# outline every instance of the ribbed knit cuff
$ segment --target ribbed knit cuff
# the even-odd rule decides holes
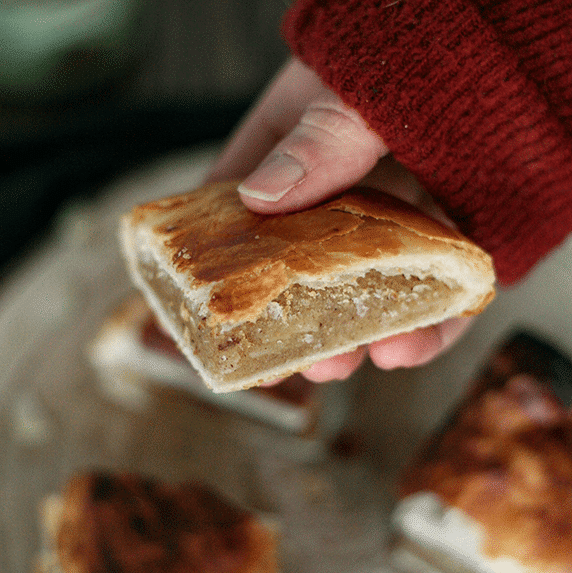
[[[292,7],[284,21],[283,33],[293,52],[311,68],[384,139],[398,161],[411,170],[466,235],[492,254],[500,283],[507,285],[517,282],[544,256],[565,239],[572,229],[572,45],[569,34],[572,12],[565,2],[490,1],[490,5],[469,0],[301,0]]]

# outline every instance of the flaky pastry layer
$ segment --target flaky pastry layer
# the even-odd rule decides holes
[[[228,391],[246,388],[305,369],[313,363],[379,339],[439,322],[451,317],[479,312],[494,296],[494,273],[490,257],[464,237],[389,195],[365,189],[355,189],[327,203],[302,212],[281,216],[263,216],[247,211],[236,193],[237,182],[227,182],[137,207],[123,219],[121,237],[132,278],[142,291],[166,328],[206,382],[214,391]]]

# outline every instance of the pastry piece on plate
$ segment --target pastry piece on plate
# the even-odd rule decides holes
[[[306,369],[315,362],[352,350],[364,344],[458,316],[466,316],[480,312],[494,296],[494,272],[490,257],[465,237],[389,195],[366,188],[355,188],[328,202],[305,211],[278,216],[264,216],[247,211],[239,199],[236,182],[224,182],[133,208],[122,220],[121,235],[122,246],[133,282],[142,290],[159,319],[208,386],[220,393],[254,386]]]
[[[400,486],[400,499],[391,518],[396,531],[396,542],[392,556],[394,564],[399,570],[414,573],[433,570],[460,573],[565,573],[572,569],[572,362],[552,345],[523,330],[507,339],[484,369],[459,407],[445,425],[430,438],[403,476]]]
[[[343,427],[352,402],[350,382],[317,385],[298,375],[292,376],[276,385],[253,388],[244,392],[217,394],[209,390],[166,332],[161,327],[141,294],[134,291],[110,311],[88,348],[88,355],[97,372],[99,380],[106,395],[122,405],[134,408],[144,407],[149,399],[152,387],[171,386],[181,389],[198,400],[235,412],[247,419],[257,421],[294,435],[319,438],[329,437]]]
[[[38,562],[37,573],[136,573],[147,572],[178,573],[190,572],[221,573],[278,573],[278,524],[267,516],[240,507],[202,484],[193,482],[170,485],[135,474],[94,471],[78,474],[71,478],[61,494],[54,494],[45,499],[40,509],[43,548]]]

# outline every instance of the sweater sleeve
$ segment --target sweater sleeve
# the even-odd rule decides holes
[[[283,27],[284,36],[294,54],[317,72],[323,82],[359,113],[384,140],[398,161],[408,168],[466,234],[493,256],[500,284],[509,285],[520,281],[539,260],[563,241],[572,229],[572,16],[569,0],[346,0],[299,0],[287,13]]]

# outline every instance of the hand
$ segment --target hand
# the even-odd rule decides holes
[[[323,199],[357,183],[384,189],[424,210],[447,224],[451,224],[423,191],[413,176],[394,160],[382,139],[370,129],[358,113],[344,104],[339,97],[324,87],[313,71],[294,59],[284,67],[232,138],[211,171],[208,180],[243,179],[239,189],[244,204],[253,211],[266,214],[284,213],[310,207]],[[314,364],[304,375],[309,379],[316,382],[347,378],[358,368],[368,351],[373,363],[384,369],[417,366],[428,362],[453,344],[468,327],[472,318],[459,318],[409,333],[388,338],[352,352]]]

